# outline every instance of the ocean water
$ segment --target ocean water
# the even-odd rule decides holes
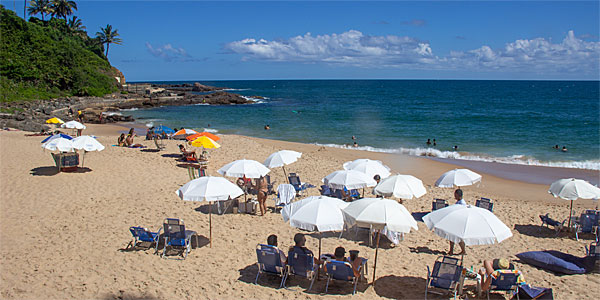
[[[126,112],[142,123],[160,124],[180,128],[208,129],[214,132],[237,134],[338,147],[345,147],[354,143],[351,137],[355,136],[360,149],[374,151],[461,159],[600,170],[600,86],[598,81],[479,81],[457,80],[259,80],[255,81],[206,81],[202,84],[231,88],[232,92],[248,97],[257,95],[267,98],[248,105],[224,106],[195,105],[191,106],[171,106]],[[552,149],[554,145],[567,146],[568,152]],[[427,139],[436,139],[436,146],[426,144]],[[268,123],[271,129],[263,130]],[[455,144],[459,151],[452,151]]]

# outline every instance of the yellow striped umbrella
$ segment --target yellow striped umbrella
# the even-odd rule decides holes
[[[61,124],[66,123],[60,119],[56,117],[54,117],[45,121],[47,122],[45,123],[54,124]]]
[[[205,136],[201,136],[196,139],[190,142],[190,145],[197,147],[201,147],[209,149],[214,149],[222,147],[216,142],[210,138]]]

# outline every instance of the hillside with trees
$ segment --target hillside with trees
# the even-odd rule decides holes
[[[81,20],[74,16],[70,17],[77,8],[75,1],[59,0],[52,1],[44,0],[30,1],[28,9],[29,14],[41,16],[41,19],[32,16],[26,21],[0,4],[0,102],[27,100],[47,99],[70,96],[102,96],[118,90],[118,84],[114,77],[117,76],[117,70],[112,68],[106,57],[110,43],[121,44],[118,32],[109,25],[97,32],[95,38],[89,37]]]

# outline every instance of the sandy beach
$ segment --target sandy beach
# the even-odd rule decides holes
[[[176,158],[178,141],[166,141],[166,149],[159,152],[145,151],[154,148],[153,142],[135,139],[149,148],[143,150],[114,147],[119,132],[128,128],[118,125],[90,125],[84,134],[93,135],[106,147],[105,151],[86,153],[84,168],[75,173],[57,173],[50,152],[40,148],[41,137],[27,137],[23,131],[0,131],[0,297],[4,299],[184,299],[350,298],[352,291],[350,284],[335,283],[325,296],[325,280],[316,281],[312,291],[306,292],[308,281],[292,278],[287,289],[277,289],[280,280],[265,276],[254,286],[257,268],[255,248],[258,243],[265,243],[268,235],[277,234],[280,248],[286,249],[293,244],[293,236],[300,231],[284,223],[280,214],[269,212],[265,217],[243,214],[212,215],[213,246],[208,246],[209,227],[206,203],[182,201],[173,193],[189,180],[187,166]],[[526,282],[536,286],[553,288],[556,299],[588,299],[598,292],[600,274],[559,276],[519,262],[514,254],[536,250],[557,250],[579,256],[585,256],[585,248],[594,238],[589,234],[577,241],[572,233],[563,233],[555,238],[554,231],[542,227],[538,215],[549,213],[552,218],[562,220],[568,216],[569,202],[554,198],[547,193],[548,185],[521,182],[479,172],[483,175],[483,184],[464,188],[464,199],[472,205],[479,196],[495,200],[494,213],[512,230],[513,236],[497,245],[468,247],[464,265],[478,269],[484,259],[508,257],[523,272]],[[341,169],[344,162],[359,158],[379,159],[391,167],[394,173],[414,175],[422,180],[428,192],[424,197],[403,202],[410,212],[430,212],[432,198],[452,199],[453,190],[433,187],[435,180],[443,173],[457,166],[425,158],[342,149],[232,135],[221,135],[221,148],[210,151],[209,175],[218,175],[216,170],[230,161],[245,158],[262,162],[274,151],[285,149],[303,152],[299,161],[287,167],[288,171],[298,173],[303,181],[319,186],[322,178],[333,171]],[[428,266],[432,267],[436,258],[448,252],[448,242],[429,231],[423,222],[419,222],[419,230],[408,234],[395,248],[385,241],[379,251],[376,287],[359,282],[357,298],[423,299]],[[129,226],[142,226],[156,231],[167,217],[183,219],[188,229],[197,231],[199,236],[191,253],[184,261],[162,259],[151,250],[123,251],[131,239]],[[369,259],[368,272],[372,275],[375,249],[366,242],[368,235],[351,233],[339,238],[333,234],[326,234],[322,241],[323,252],[330,253],[338,246],[359,250],[360,255]],[[595,208],[596,202],[578,199],[573,206],[578,214],[585,208]],[[316,253],[318,245],[318,234],[307,234],[307,246]],[[276,184],[286,182],[281,168],[274,168],[270,174]],[[474,282],[467,281],[465,295],[476,298]],[[273,208],[275,195],[270,195],[266,205]],[[431,299],[446,299],[450,296],[429,294]],[[308,189],[308,195],[319,195],[318,189]],[[496,292],[492,297],[497,299],[505,296]]]

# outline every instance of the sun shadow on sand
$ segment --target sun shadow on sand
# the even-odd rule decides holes
[[[115,293],[106,294],[99,299],[103,299],[107,300],[112,299],[121,299],[126,300],[124,299],[139,300],[145,299],[150,300],[156,300],[161,299],[155,296],[141,294],[143,295],[129,293],[125,291],[121,290]]]
[[[447,253],[443,251],[437,250],[433,250],[427,247],[421,246],[419,247],[409,247],[410,252],[413,253],[422,253],[438,255],[446,255]]]
[[[176,165],[177,167],[182,168],[195,167],[195,168],[199,167],[198,164],[190,163],[180,163]]]
[[[172,158],[181,158],[181,154],[173,153],[169,153],[171,154],[164,154],[160,155],[163,157]]]
[[[376,279],[374,288],[375,292],[378,296],[395,299],[422,299],[424,295],[426,279],[418,277],[406,276],[387,275]],[[448,297],[443,298],[448,300]]]
[[[527,224],[525,225],[516,224],[514,227],[515,230],[521,234],[541,238],[555,238],[559,237],[565,233],[562,232],[557,235],[556,231],[550,228],[544,226]]]
[[[53,176],[58,174],[58,168],[55,166],[48,166],[44,167],[40,167],[34,168],[30,170],[30,174],[34,176]],[[68,173],[85,173],[93,171],[89,168],[85,167],[78,167],[76,171],[70,172],[65,172]]]
[[[246,283],[254,284],[258,270],[257,264],[251,264],[239,270],[240,278],[239,276],[238,280]],[[276,275],[266,274],[261,274],[258,280],[258,285],[266,287],[274,288],[278,288],[281,283],[282,278]]]
[[[142,152],[146,152],[155,153],[161,151],[158,149],[143,149],[139,150]]]

